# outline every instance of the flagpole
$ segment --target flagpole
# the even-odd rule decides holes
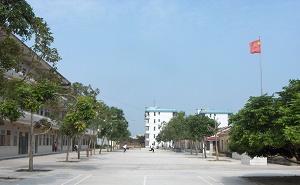
[[[260,74],[261,88],[261,97],[263,94],[263,89],[262,76],[262,63],[261,56],[261,52],[259,53],[260,63]],[[260,35],[259,37],[260,46],[261,48]]]

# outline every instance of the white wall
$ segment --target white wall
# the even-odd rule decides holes
[[[166,124],[170,121],[174,114],[175,110],[176,109],[165,109],[155,108],[156,107],[149,109],[146,110],[145,115],[145,126],[149,129],[146,129],[145,133],[148,134],[149,134],[149,138],[145,138],[145,147],[149,147],[153,142],[155,145],[156,146],[162,146],[155,139],[162,129],[164,123]],[[169,145],[169,142],[168,144],[165,145]]]
[[[228,126],[228,114],[204,114],[207,116],[211,118],[211,119],[215,119],[218,123],[220,123],[219,127],[224,127]]]

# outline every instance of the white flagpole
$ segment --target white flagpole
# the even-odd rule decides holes
[[[260,74],[261,88],[261,97],[263,94],[263,90],[262,77],[262,65],[261,56],[261,52],[259,53],[260,63]],[[260,48],[261,50],[261,46],[260,37],[259,35]]]

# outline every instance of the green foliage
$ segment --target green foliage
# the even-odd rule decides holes
[[[145,136],[143,135],[141,136],[137,136],[137,139],[136,139],[138,143],[142,144],[141,145],[145,144]]]
[[[16,69],[14,70],[19,71],[19,67],[18,66],[20,61],[22,57],[22,51],[21,46],[12,39],[10,38],[6,38],[2,40],[0,40],[0,69],[4,71],[7,70],[12,69]]]
[[[244,108],[240,110],[237,114],[232,116],[230,120],[232,127],[230,134],[229,150],[241,154],[246,152],[250,157],[263,156],[265,157],[279,155],[287,158],[291,158],[295,157],[298,162],[300,159],[300,80],[291,80],[289,86],[283,88],[284,91],[276,93],[280,96],[277,97],[265,95],[257,97],[250,97],[249,101],[245,104]]]
[[[206,116],[202,115],[190,115],[186,117],[184,112],[179,112],[176,116],[171,119],[167,125],[163,127],[161,132],[160,132],[156,138],[157,142],[165,141],[165,142],[173,140],[174,141],[179,141],[185,139],[189,139],[195,141],[200,141],[206,136],[210,136],[214,133],[213,132],[210,128],[210,127],[214,127],[214,120],[211,119]]]
[[[8,119],[12,122],[17,121],[17,119],[24,115],[22,110],[20,109],[19,108],[19,102],[14,100],[9,100],[11,101],[4,101],[0,102],[0,125],[3,124],[5,119]]]
[[[35,15],[30,5],[24,0],[10,1],[12,0],[1,0],[0,3],[0,26],[1,30],[4,30],[7,34],[12,33],[19,35],[23,40],[27,40],[31,38],[32,33],[31,29]]]
[[[186,121],[189,135],[189,139],[193,140],[194,141],[200,141],[206,136],[210,136],[213,134],[213,130],[212,130],[208,128],[213,128],[215,123],[213,122],[215,121],[206,116],[197,114],[198,115],[191,115],[186,118]]]
[[[94,103],[93,105],[94,100],[92,97],[88,96],[81,96],[77,98],[75,103],[73,107],[72,108],[71,106],[69,111],[66,115],[64,119],[64,123],[61,126],[61,130],[62,132],[70,137],[83,132],[89,126],[86,124],[96,116],[96,112],[94,108]]]
[[[35,122],[34,126],[35,128],[39,128],[41,129],[46,133],[51,130],[53,125],[51,125],[53,124],[46,119],[44,118],[40,119],[39,121]]]

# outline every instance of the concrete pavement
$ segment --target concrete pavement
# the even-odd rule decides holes
[[[0,185],[36,185],[40,184],[63,185],[91,185],[95,184],[112,185],[175,185],[190,184],[213,185],[251,185],[258,184],[241,177],[260,176],[300,176],[300,166],[286,166],[270,164],[266,166],[255,166],[241,165],[239,160],[235,160],[228,158],[220,158],[220,161],[215,161],[215,157],[204,158],[186,153],[176,153],[172,151],[164,150],[155,150],[155,153],[149,152],[147,148],[139,150],[128,150],[124,153],[120,150],[112,152],[103,151],[101,155],[96,151],[96,155],[87,158],[83,151],[80,160],[77,159],[77,153],[74,152],[70,153],[70,162],[65,162],[66,153],[64,153],[34,157],[34,166],[35,172],[18,172],[15,170],[28,169],[28,157],[22,158],[4,160],[0,161]],[[271,184],[283,185],[276,181]],[[294,184],[288,182],[284,184]]]

